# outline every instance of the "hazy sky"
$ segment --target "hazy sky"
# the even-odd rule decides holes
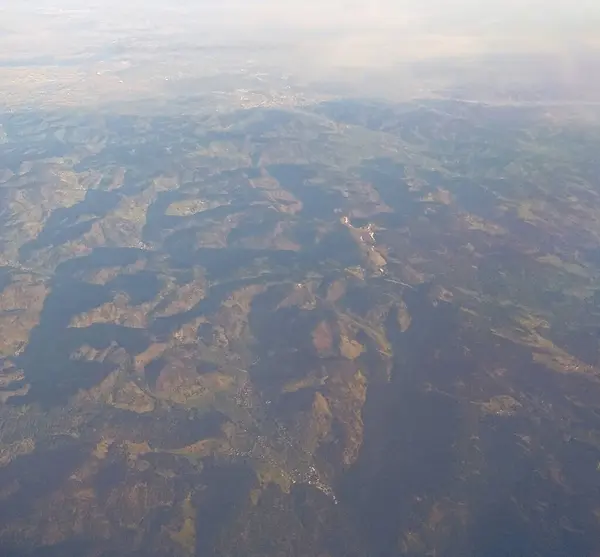
[[[48,10],[79,10],[98,17],[118,18],[125,12],[139,18],[155,19],[160,24],[159,16],[170,18],[190,16],[200,24],[228,27],[267,27],[278,26],[301,29],[357,29],[402,26],[408,23],[429,25],[444,31],[477,25],[521,24],[533,31],[542,27],[565,28],[574,24],[584,25],[600,17],[600,0],[594,0],[122,0],[30,0],[19,2],[12,0],[0,0],[0,11],[30,13],[41,8]]]
[[[4,37],[6,46],[0,57],[10,57],[9,47],[15,52],[64,53],[66,49],[97,47],[105,37],[157,38],[170,41],[187,40],[225,43],[236,41],[257,40],[262,42],[297,41],[313,51],[313,55],[375,64],[384,54],[398,51],[404,55],[422,57],[468,53],[476,51],[519,51],[526,48],[550,47],[568,42],[580,44],[600,43],[600,0],[26,0],[0,0],[0,40]]]
[[[333,79],[331,75],[384,75],[390,68],[400,76],[389,89],[398,90],[398,82],[410,89],[413,69],[417,85],[427,67],[426,60],[442,71],[456,61],[470,64],[501,80],[512,71],[520,80],[551,71],[576,88],[585,89],[596,73],[587,61],[600,58],[600,0],[0,0],[0,90],[13,87],[17,97],[43,82],[82,86],[80,71],[105,72],[93,64],[100,63],[116,71],[125,66],[139,69],[136,79],[185,65],[185,77],[205,70],[193,55],[198,47],[236,45],[236,49],[218,48],[219,64],[236,64],[248,55],[310,79]],[[508,54],[503,60],[537,60],[537,54],[553,61],[542,69],[536,61],[526,65],[526,70],[488,63],[491,55]],[[49,59],[61,61],[60,69],[54,62],[42,77],[42,70],[32,77],[28,68]],[[363,81],[373,83],[371,76]]]

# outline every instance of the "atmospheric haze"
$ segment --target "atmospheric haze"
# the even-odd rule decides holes
[[[477,80],[490,83],[529,80],[532,75],[543,80],[559,81],[595,100],[599,89],[597,63],[600,40],[600,5],[593,0],[503,0],[484,1],[474,0],[374,0],[367,2],[352,0],[230,0],[174,1],[160,0],[124,2],[113,0],[36,0],[26,3],[0,0],[0,79],[11,102],[43,83],[70,85],[69,98],[74,99],[82,87],[88,96],[100,95],[98,88],[67,69],[76,67],[105,74],[108,67],[90,64],[110,60],[111,72],[146,61],[145,77],[162,64],[177,69],[175,77],[196,77],[205,69],[193,61],[196,49],[218,48],[220,60],[225,56],[223,49],[237,48],[238,55],[271,60],[295,74],[311,79],[359,80],[374,93],[415,94],[415,86],[423,95],[421,79],[431,69],[421,63],[436,64],[436,73],[458,75],[454,62],[476,64]],[[56,68],[45,73],[38,67],[35,74],[24,68],[40,61],[40,56]],[[140,94],[155,84],[143,84],[138,71],[135,86]],[[390,71],[381,85],[372,74]],[[437,82],[426,85],[431,89],[446,84]]]

